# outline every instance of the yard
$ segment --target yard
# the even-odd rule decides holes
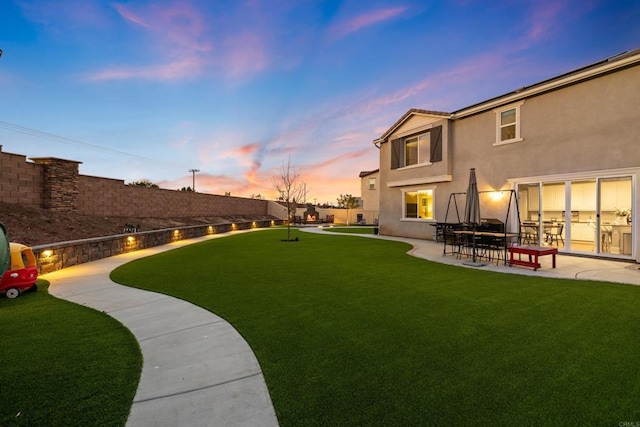
[[[640,309],[640,288],[607,283],[546,279],[473,270],[434,263],[407,256],[408,244],[346,236],[299,235],[299,242],[283,242],[284,230],[269,230],[214,239],[132,262],[112,272],[112,278],[118,282],[177,296],[217,313],[233,324],[249,343],[260,361],[281,425],[417,425],[470,423],[484,425],[609,425],[640,420]]]
[[[0,384],[0,426],[91,426],[124,425],[136,390],[142,364],[142,358],[136,338],[120,323],[106,314],[50,296],[47,292],[48,283],[40,279],[37,292],[24,294],[15,300],[0,298],[0,359],[1,363]]]

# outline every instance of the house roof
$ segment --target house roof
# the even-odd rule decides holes
[[[520,100],[558,89],[570,85],[614,72],[626,68],[640,64],[640,48],[635,50],[621,53],[600,61],[539,82],[531,85],[522,87],[508,93],[499,96],[464,108],[453,112],[450,119],[456,119],[475,114]]]
[[[380,137],[373,141],[377,146],[384,143],[391,134],[413,115],[417,114],[434,116],[454,120],[469,116],[504,105],[577,83],[626,68],[640,64],[640,48],[635,50],[622,53],[586,66],[534,84],[517,89],[513,91],[449,113],[416,109],[410,109]]]
[[[377,170],[368,171],[364,171],[360,172],[359,177],[362,178],[375,173],[379,172],[379,169],[375,169]]]
[[[451,115],[451,113],[438,111],[426,110],[413,108],[408,111],[393,125],[379,138],[373,142],[376,143],[384,142],[384,140],[405,122],[410,117],[414,115],[422,115],[435,117],[442,118],[449,118]]]

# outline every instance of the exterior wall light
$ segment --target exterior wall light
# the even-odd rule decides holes
[[[53,252],[52,250],[46,250],[42,252],[42,257],[46,258],[50,258],[52,256]]]
[[[501,191],[492,191],[490,194],[491,199],[494,201],[498,201],[502,199],[503,195],[503,191],[499,190]]]

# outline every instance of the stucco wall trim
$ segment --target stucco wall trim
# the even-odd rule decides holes
[[[452,175],[439,175],[441,176],[423,177],[410,179],[397,181],[393,181],[387,182],[387,187],[401,187],[417,185],[438,183],[441,182],[452,182]]]

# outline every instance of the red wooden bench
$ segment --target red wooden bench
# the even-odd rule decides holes
[[[510,256],[509,265],[518,265],[528,267],[532,267],[534,271],[541,267],[539,260],[539,256],[552,255],[552,264],[553,268],[556,268],[556,255],[558,252],[558,248],[537,246],[510,246],[509,249]],[[528,261],[522,259],[523,254],[528,256]],[[518,260],[513,256],[518,253]]]

